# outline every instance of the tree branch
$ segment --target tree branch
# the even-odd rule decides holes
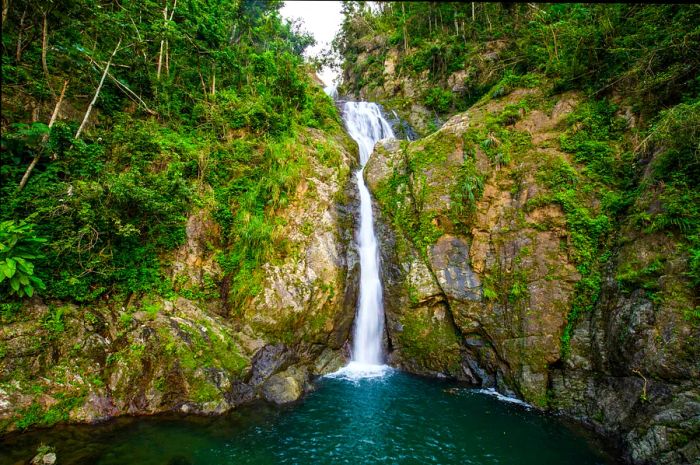
[[[90,104],[89,105],[82,122],[76,133],[74,139],[78,139],[80,136],[84,127],[87,122],[93,107],[96,102],[102,87],[105,79],[107,75],[112,61],[120,46],[122,39],[120,38],[117,45],[112,53],[108,62],[106,66],[94,96]]]
[[[47,84],[51,92],[55,97],[55,93],[51,85],[50,75],[48,70],[47,63],[47,49],[48,45],[47,28],[47,13],[43,11],[42,41],[42,46],[41,55],[42,67],[47,80]]]
[[[127,86],[116,78],[113,74],[108,72],[107,75],[117,86],[121,90],[131,99],[136,102],[143,106],[144,110],[148,113],[152,115],[157,115],[158,113],[150,109],[142,99],[133,91]],[[100,64],[96,60],[89,56],[90,55],[85,54],[88,59],[93,64],[98,67],[101,71],[105,71]]]
[[[57,118],[58,113],[64,97],[69,81],[65,79],[61,93],[56,104],[49,123],[48,125],[49,129],[53,126]],[[18,191],[21,191],[25,186],[32,172],[40,157],[39,155],[36,155],[30,164],[22,178],[18,187]],[[48,138],[48,134],[45,134],[42,139],[42,142],[46,142]]]

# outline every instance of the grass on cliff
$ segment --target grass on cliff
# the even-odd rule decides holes
[[[613,256],[615,245],[628,239],[619,235],[623,225],[631,221],[644,235],[662,231],[678,244],[680,254],[685,256],[687,267],[685,274],[691,287],[698,285],[697,252],[697,236],[700,224],[697,206],[698,188],[689,186],[689,179],[698,176],[697,131],[692,128],[697,122],[691,113],[685,113],[682,105],[674,112],[662,114],[648,132],[662,150],[653,158],[651,176],[641,177],[635,166],[635,155],[629,151],[630,143],[622,138],[627,124],[618,114],[619,107],[605,100],[583,102],[569,118],[567,131],[560,137],[561,148],[572,155],[575,166],[561,158],[552,160],[539,172],[539,178],[550,190],[550,196],[537,199],[531,204],[551,201],[561,205],[565,213],[570,234],[570,255],[582,277],[576,285],[573,303],[562,338],[564,354],[568,352],[573,328],[582,315],[590,311],[599,301],[602,283],[603,267]],[[623,293],[642,288],[652,300],[658,302],[659,278],[665,271],[665,257],[646,264],[639,262],[620,262],[616,278]],[[654,200],[662,207],[650,215],[649,207]],[[686,118],[679,122],[681,112]]]
[[[552,202],[560,205],[565,215],[569,232],[569,258],[576,266],[581,278],[575,285],[573,300],[562,336],[562,354],[568,354],[573,328],[584,313],[590,312],[599,300],[602,283],[602,266],[609,258],[610,238],[616,218],[631,203],[634,193],[627,190],[633,182],[626,167],[627,160],[621,150],[621,141],[624,124],[616,115],[617,107],[605,100],[583,102],[567,119],[568,128],[560,137],[561,148],[572,155],[574,166],[561,157],[551,159],[540,168],[537,179],[550,189],[550,194],[539,197],[528,202],[527,209]],[[597,207],[595,199],[603,200]]]

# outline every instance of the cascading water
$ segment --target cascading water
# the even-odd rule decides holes
[[[371,197],[363,179],[363,171],[377,141],[386,138],[394,138],[394,134],[389,124],[383,116],[377,104],[368,102],[345,102],[343,110],[343,116],[348,133],[358,143],[361,167],[355,174],[357,184],[360,195],[360,226],[356,236],[360,260],[360,281],[359,298],[353,336],[352,361],[343,371],[364,374],[368,376],[382,372],[384,368],[383,364],[382,344],[384,325],[384,319],[381,282],[379,274],[379,258],[377,238],[375,237]]]
[[[337,87],[334,83],[325,87],[324,88],[324,92],[333,99],[337,99],[338,96]]]

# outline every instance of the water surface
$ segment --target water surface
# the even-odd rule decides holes
[[[325,378],[319,381],[317,390],[295,405],[281,409],[262,404],[245,407],[225,416],[212,418],[170,417],[123,419],[97,426],[68,426],[7,437],[0,441],[0,464],[13,464],[31,457],[41,442],[56,446],[60,465],[83,464],[107,465],[140,464],[146,465],[339,464],[430,464],[609,465],[615,463],[599,452],[600,446],[584,433],[558,419],[453,383],[424,379],[394,371],[382,377],[354,380]]]

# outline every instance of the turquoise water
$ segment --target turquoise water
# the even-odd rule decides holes
[[[41,441],[55,447],[60,465],[79,464],[111,465],[136,464],[152,465],[249,464],[450,464],[586,465],[615,463],[598,451],[600,447],[581,431],[574,429],[557,418],[541,414],[519,405],[501,401],[492,396],[451,383],[414,377],[400,372],[393,372],[381,378],[353,381],[326,378],[319,381],[317,390],[295,405],[279,409],[261,403],[243,408],[229,415],[213,418],[170,417],[123,419],[97,426],[68,426],[7,437],[0,441],[0,464],[13,464],[31,457]]]

